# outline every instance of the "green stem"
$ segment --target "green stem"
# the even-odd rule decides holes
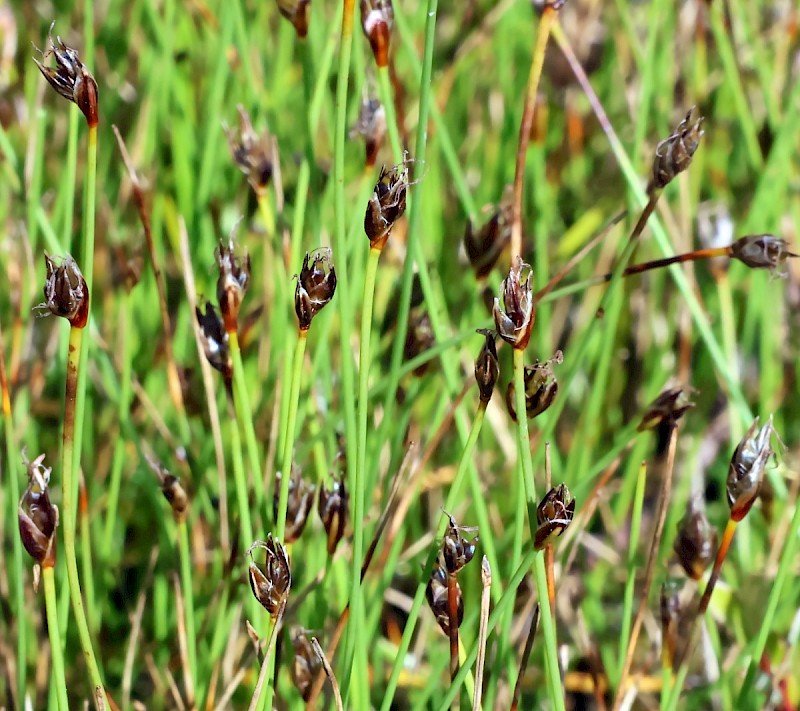
[[[525,486],[530,533],[532,541],[536,532],[536,511],[538,503],[535,490],[535,485],[526,411],[524,377],[524,350],[514,348],[513,355],[515,391],[518,428],[518,448],[522,463],[523,479]],[[564,711],[564,697],[558,662],[555,626],[553,616],[545,612],[540,616],[545,646],[544,655],[549,695],[556,709]],[[546,572],[543,553],[539,552],[533,561],[537,594],[542,606],[548,599]]]
[[[57,602],[53,567],[48,566],[42,568],[42,576],[44,587],[46,612],[52,659],[53,672],[55,680],[59,711],[69,711],[63,653],[58,621]]]
[[[189,665],[192,677],[196,686],[200,681],[197,671],[197,647],[191,563],[191,551],[189,542],[188,529],[185,517],[177,521],[178,533],[178,541],[181,563],[181,579],[184,601],[185,624]]]
[[[242,545],[248,546],[253,540],[253,532],[249,507],[249,501],[241,447],[241,435],[238,422],[235,415],[230,418],[231,434],[231,452],[233,471],[239,511]],[[231,409],[234,409],[233,398],[229,397]],[[230,392],[230,384],[226,382],[226,389]]]
[[[78,629],[82,649],[94,690],[92,696],[98,709],[109,708],[99,668],[95,657],[82,599],[76,557],[76,503],[74,499],[77,487],[77,479],[75,465],[77,445],[75,440],[76,430],[76,416],[79,385],[79,374],[86,371],[85,362],[81,357],[82,352],[83,330],[79,328],[70,328],[65,397],[65,407],[63,429],[62,467],[63,485],[64,546],[71,601]]]
[[[379,96],[385,112],[387,130],[389,138],[393,159],[398,164],[404,160],[404,153],[398,127],[393,93],[392,91],[388,66],[379,66],[377,71],[378,79]]]

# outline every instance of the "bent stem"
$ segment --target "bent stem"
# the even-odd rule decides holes
[[[555,628],[553,616],[548,614],[540,614],[545,646],[544,652],[548,691],[555,708],[559,711],[564,711],[565,705],[558,663]],[[527,419],[523,414],[517,418],[518,424],[518,450],[522,462],[523,478],[526,494],[531,541],[535,538],[537,501],[536,496]],[[513,352],[516,409],[518,413],[526,413],[524,377],[524,350],[515,348]],[[538,599],[543,602],[548,599],[548,585],[544,557],[540,551],[536,553],[533,562]]]
[[[71,327],[70,331],[65,394],[65,410],[64,414],[62,460],[64,524],[64,545],[70,596],[79,634],[81,646],[95,692],[93,696],[98,709],[109,707],[100,672],[94,652],[82,600],[76,557],[76,504],[75,497],[77,482],[75,467],[76,453],[76,427],[77,394],[80,389],[79,374],[87,370],[82,355],[83,329]]]
[[[69,711],[65,676],[63,652],[59,628],[57,606],[57,597],[55,588],[54,567],[46,566],[41,569],[44,587],[46,612],[52,659],[53,673],[55,679],[58,704],[59,711]]]

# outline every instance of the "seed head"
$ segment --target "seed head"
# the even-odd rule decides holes
[[[59,517],[57,507],[50,502],[48,488],[51,468],[43,465],[45,454],[41,455],[29,463],[23,452],[23,460],[27,466],[28,485],[18,505],[18,523],[21,540],[27,552],[41,567],[55,567],[56,544],[55,532]]]
[[[274,164],[273,138],[266,130],[259,135],[253,128],[249,114],[242,106],[238,104],[237,109],[240,119],[240,125],[238,135],[231,129],[225,128],[231,154],[235,163],[246,176],[251,187],[258,196],[264,195],[272,177]]]
[[[35,63],[52,88],[60,95],[70,101],[76,103],[85,117],[89,127],[96,127],[98,123],[98,93],[97,84],[93,76],[79,59],[78,51],[64,44],[60,37],[53,43],[52,34],[48,34],[48,48],[43,52],[37,48],[45,61],[50,55],[55,56],[56,68],[47,67],[34,58]],[[53,24],[50,29],[52,33]]]
[[[311,0],[277,0],[279,10],[282,16],[291,22],[295,29],[299,38],[303,39],[307,36],[308,28],[308,22]]]
[[[318,511],[327,535],[327,550],[329,555],[333,555],[339,542],[343,538],[347,524],[349,508],[349,495],[343,479],[334,480],[330,489],[324,486],[320,490],[318,506]]]
[[[314,681],[322,667],[321,661],[308,638],[305,630],[294,630],[292,640],[294,651],[294,656],[291,671],[293,682],[303,698],[307,703],[310,697]]]
[[[389,168],[383,167],[367,207],[364,224],[365,232],[370,241],[371,247],[382,249],[396,221],[404,214],[406,207],[406,194],[408,187],[408,161]]]
[[[670,427],[675,425],[685,412],[694,407],[694,403],[689,401],[687,391],[682,387],[666,388],[650,405],[643,416],[636,430],[640,432],[666,425]]]
[[[216,251],[216,255],[219,271],[219,275],[217,283],[217,297],[225,328],[229,332],[237,332],[238,317],[241,305],[250,280],[251,270],[250,258],[246,249],[242,257],[235,253],[233,239],[229,239],[227,247],[221,240]]]
[[[405,344],[404,355],[406,360],[411,360],[421,354],[434,347],[436,341],[429,314],[423,308],[411,309]],[[417,376],[422,376],[432,363],[428,361],[414,369],[413,373]]]
[[[42,310],[46,309],[54,315],[67,319],[72,327],[79,328],[84,328],[88,320],[89,310],[89,293],[87,284],[75,260],[69,254],[58,262],[45,253],[46,271],[46,280],[44,288],[45,301],[35,308]]]
[[[714,557],[717,543],[717,531],[710,524],[704,510],[695,501],[689,508],[678,526],[678,532],[674,542],[673,548],[679,560],[687,575],[694,580],[699,580]]]
[[[300,538],[305,527],[314,497],[315,487],[306,482],[299,470],[295,467],[289,482],[286,523],[284,538],[285,544],[290,545]],[[276,484],[273,499],[273,515],[276,520],[278,515],[282,473],[279,472],[276,477]]]
[[[492,396],[499,374],[499,363],[495,341],[495,332],[485,329],[478,329],[477,332],[485,336],[484,344],[475,363],[475,376],[480,393],[480,398],[482,403],[488,403]]]
[[[772,415],[769,421],[759,429],[759,418],[756,418],[734,452],[729,467],[727,482],[727,492],[730,509],[730,518],[734,521],[741,521],[747,514],[757,498],[764,478],[765,467],[773,452],[770,441],[774,431]]]
[[[770,234],[744,236],[736,241],[730,246],[731,256],[739,260],[749,267],[756,269],[767,269],[773,274],[782,277],[786,276],[785,262],[788,258],[800,256],[788,250],[788,243],[783,239]]]
[[[375,99],[365,98],[361,104],[359,115],[356,123],[350,133],[351,139],[360,136],[365,140],[365,165],[369,168],[375,165],[378,152],[383,141],[387,130],[385,110],[381,103]]]
[[[226,381],[232,380],[233,370],[232,360],[229,348],[229,337],[220,318],[211,302],[207,302],[204,314],[199,307],[195,307],[196,316],[200,329],[206,358],[213,367],[222,373]]]
[[[524,375],[526,414],[529,419],[533,419],[548,409],[555,400],[558,392],[558,383],[552,364],[560,364],[564,361],[562,351],[557,351],[552,358],[543,362],[537,362],[530,366],[525,366]],[[506,403],[509,413],[513,420],[517,421],[516,405],[515,384],[513,380],[509,383],[506,393]]]
[[[469,540],[462,535],[465,531],[471,533],[478,529],[471,527],[460,527],[454,518],[448,514],[449,524],[442,542],[440,559],[447,574],[455,576],[470,562],[474,555],[478,539],[477,535]]]
[[[291,570],[289,560],[283,545],[268,533],[267,541],[256,541],[248,551],[251,561],[249,565],[249,578],[251,589],[256,599],[269,613],[274,619],[278,615],[288,596],[291,585]],[[254,563],[253,550],[257,548],[266,550],[266,561],[263,571]]]
[[[308,330],[315,315],[325,307],[333,298],[336,287],[337,279],[332,259],[332,252],[330,248],[320,248],[310,253],[306,253],[301,271],[298,277],[295,295],[295,309],[300,330],[304,332]]]
[[[382,67],[388,66],[388,58],[390,39],[394,16],[392,2],[391,0],[361,0],[360,5],[363,31],[370,43],[377,66]]]
[[[562,483],[557,487],[551,489],[542,500],[537,508],[537,527],[534,544],[535,550],[542,550],[546,545],[550,544],[565,531],[573,520],[575,507],[575,500],[571,495],[566,485]]]
[[[477,279],[483,279],[492,271],[500,256],[510,242],[512,219],[512,205],[510,201],[505,201],[492,215],[486,223],[476,230],[472,222],[468,222],[464,237],[464,245],[467,256],[476,273]]]
[[[694,107],[692,107],[672,134],[657,145],[649,191],[663,188],[667,185],[680,173],[684,171],[690,166],[692,158],[698,147],[704,132],[702,128],[704,119],[701,115],[697,119],[693,119]]]
[[[447,574],[439,562],[435,560],[432,573],[426,588],[426,598],[439,626],[445,635],[449,636],[450,631],[447,580]],[[457,627],[463,622],[464,609],[463,595],[459,583],[455,581],[457,600]]]
[[[175,520],[179,522],[185,520],[189,506],[189,499],[187,494],[181,483],[179,478],[170,473],[163,464],[153,457],[145,453],[145,458],[154,473],[159,481],[162,493],[170,505]]]
[[[498,335],[516,349],[524,350],[529,341],[535,318],[535,305],[533,301],[532,280],[532,271],[530,266],[518,257],[515,265],[511,267],[508,275],[501,284],[501,293],[504,307],[501,309],[499,297],[494,299],[493,314]]]

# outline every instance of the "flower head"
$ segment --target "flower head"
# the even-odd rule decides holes
[[[145,454],[145,458],[151,469],[158,478],[163,495],[169,503],[176,521],[180,521],[185,520],[189,506],[189,501],[188,496],[179,479],[168,471],[163,464],[150,455]]]
[[[269,533],[266,541],[255,541],[248,551],[251,561],[249,565],[249,578],[251,589],[256,599],[269,613],[275,619],[284,605],[288,596],[291,585],[291,569],[288,557],[283,545]],[[253,551],[256,547],[266,550],[266,561],[263,570],[256,565],[253,556]]]
[[[59,519],[57,507],[51,503],[48,490],[51,468],[43,465],[45,454],[40,455],[32,462],[28,462],[23,453],[28,475],[28,485],[18,505],[18,521],[20,536],[24,547],[31,557],[42,567],[54,567],[56,547],[55,531]]]
[[[449,637],[450,629],[448,603],[447,574],[439,562],[435,560],[431,576],[426,587],[426,598],[440,628]],[[464,606],[462,591],[458,582],[454,581],[457,598],[457,627],[463,622]]]
[[[256,194],[260,196],[265,193],[273,174],[274,162],[274,155],[272,137],[267,130],[260,134],[254,130],[249,115],[242,106],[238,104],[237,109],[240,119],[240,125],[238,134],[231,129],[225,128],[231,154],[234,161],[239,168],[247,177],[250,185]]]
[[[303,38],[307,37],[309,15],[311,0],[277,0],[279,10],[282,16],[291,22],[297,33],[298,37]]]
[[[702,126],[704,119],[701,115],[697,119],[693,119],[694,106],[686,115],[672,134],[658,144],[656,148],[650,185],[650,190],[663,188],[667,185],[680,173],[688,169],[704,133]]]
[[[300,330],[307,331],[310,327],[313,319],[333,298],[337,282],[336,272],[332,260],[332,252],[330,248],[320,248],[310,253],[306,253],[301,271],[298,277],[295,295],[295,309]]]
[[[502,284],[501,289],[503,305],[501,309],[499,297],[494,299],[493,314],[497,331],[500,336],[514,348],[524,350],[529,341],[535,318],[535,306],[533,301],[532,280],[532,271],[530,266],[518,257],[515,265],[511,267],[508,275]]]
[[[756,500],[763,482],[766,464],[773,454],[770,440],[774,431],[772,415],[769,421],[759,429],[759,418],[756,418],[734,452],[729,467],[727,482],[727,493],[731,520],[740,521],[745,517]]]
[[[689,401],[686,389],[682,387],[666,388],[650,405],[643,416],[641,421],[637,428],[639,432],[655,428],[665,424],[672,427],[688,410],[694,407],[694,403]]]
[[[306,703],[310,698],[314,680],[322,668],[322,663],[309,640],[305,630],[298,629],[293,631],[292,640],[294,655],[291,671],[292,680]]]
[[[306,481],[298,469],[295,467],[290,478],[288,491],[286,525],[284,536],[284,540],[287,545],[293,543],[299,539],[304,529],[313,503],[315,488]],[[277,520],[278,514],[282,473],[279,472],[276,477],[275,493],[273,499],[273,517]]]
[[[324,486],[320,490],[318,505],[318,511],[327,535],[327,550],[329,555],[333,555],[338,544],[344,535],[348,519],[349,505],[349,495],[343,479],[336,479],[332,484],[330,489]]]
[[[783,239],[770,234],[744,236],[733,243],[730,248],[732,256],[751,268],[768,269],[771,273],[780,276],[786,276],[785,263],[788,258],[800,256],[788,250],[788,243]]]
[[[75,260],[69,254],[58,262],[45,253],[46,271],[46,279],[44,290],[45,302],[38,305],[37,309],[46,309],[54,315],[66,318],[73,327],[82,328],[87,324],[89,312],[89,293],[87,284]]]
[[[674,542],[673,548],[686,574],[694,580],[699,580],[714,557],[717,541],[717,532],[710,524],[704,510],[696,503],[692,503],[678,526],[678,532]]]
[[[391,31],[394,17],[392,0],[361,0],[360,4],[362,20],[362,29],[370,43],[377,66],[382,67],[388,66],[388,57]]]
[[[372,247],[382,249],[396,221],[404,214],[406,207],[406,195],[408,187],[408,163],[404,162],[388,169],[383,166],[367,207],[364,224],[365,232],[370,241]]]
[[[430,317],[427,311],[421,307],[412,309],[409,314],[408,327],[405,343],[404,354],[406,360],[411,360],[434,347],[436,341]],[[413,370],[414,375],[421,377],[432,363],[427,361]]]
[[[202,340],[206,357],[210,365],[222,373],[227,381],[233,378],[233,366],[229,346],[229,337],[220,318],[211,302],[206,303],[205,314],[199,307],[195,307],[196,317],[200,328]]]
[[[542,500],[537,508],[537,527],[534,544],[535,550],[542,550],[546,545],[550,544],[568,528],[574,517],[575,501],[566,485],[562,483],[557,487],[551,488]]]
[[[448,575],[457,575],[473,558],[478,540],[477,536],[468,539],[462,534],[466,532],[471,533],[478,529],[470,527],[462,527],[457,524],[453,516],[448,514],[449,521],[447,530],[443,539],[440,558]]]
[[[492,396],[499,374],[499,364],[495,341],[495,332],[485,329],[479,329],[476,331],[485,337],[484,344],[475,362],[475,377],[478,384],[481,402],[488,403]]]
[[[557,350],[553,357],[543,362],[537,362],[530,366],[524,366],[524,377],[526,414],[528,419],[533,419],[548,409],[555,400],[558,392],[558,382],[552,365],[563,363],[563,353]],[[516,407],[516,388],[515,383],[512,379],[508,386],[506,394],[506,403],[509,413],[515,422],[517,418]]]
[[[512,219],[512,205],[510,201],[504,201],[492,215],[487,222],[476,230],[471,221],[467,225],[464,237],[464,245],[467,256],[476,273],[477,279],[483,279],[491,272],[502,253],[510,242]]]
[[[366,98],[362,101],[357,121],[350,133],[351,138],[359,136],[365,140],[365,166],[370,167],[375,165],[378,152],[383,141],[387,130],[385,110],[379,100]]]
[[[216,257],[219,270],[219,275],[217,283],[217,297],[225,328],[229,332],[237,332],[238,317],[242,302],[249,283],[251,272],[250,257],[246,250],[242,256],[237,255],[234,250],[234,243],[231,238],[226,246],[221,240],[216,251]]]

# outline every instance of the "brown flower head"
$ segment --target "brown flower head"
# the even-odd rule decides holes
[[[440,628],[449,637],[450,630],[448,604],[447,573],[437,560],[434,564],[432,573],[426,588],[426,598]],[[455,581],[457,600],[457,627],[463,622],[464,605],[462,592],[459,583]]]
[[[499,362],[496,348],[495,337],[495,333],[487,329],[479,329],[476,331],[485,337],[484,344],[475,363],[475,376],[480,393],[481,402],[488,403],[492,396],[499,374]]]
[[[512,219],[512,202],[504,201],[485,224],[476,230],[472,222],[468,222],[464,237],[464,245],[467,256],[479,280],[487,277],[510,242]]]
[[[462,527],[457,524],[453,516],[447,514],[449,521],[448,527],[442,542],[441,551],[441,560],[447,574],[455,576],[470,562],[474,555],[478,541],[477,536],[468,539],[463,536],[463,532],[472,533],[478,530],[473,527]]]
[[[785,263],[788,258],[800,256],[788,250],[788,243],[783,239],[770,234],[762,234],[745,236],[735,241],[730,248],[731,256],[742,262],[750,268],[759,269],[768,269],[771,273],[784,278],[787,274],[785,267]]]
[[[180,479],[169,472],[163,464],[149,454],[145,454],[145,458],[148,464],[158,479],[162,493],[170,505],[176,522],[185,520],[189,506],[189,501],[188,496],[180,481]]]
[[[265,193],[273,174],[274,161],[273,140],[271,135],[266,131],[259,134],[254,130],[249,115],[242,106],[238,104],[237,109],[240,119],[240,124],[238,134],[233,130],[226,127],[226,134],[233,159],[237,166],[247,177],[249,184],[259,197]]]
[[[649,191],[665,188],[678,174],[688,169],[704,133],[702,126],[704,119],[701,115],[697,119],[693,119],[694,106],[686,115],[672,134],[657,145]]]
[[[558,486],[550,489],[537,508],[537,527],[534,544],[535,550],[542,550],[546,545],[550,544],[565,531],[573,520],[575,507],[575,500],[571,495],[566,485],[562,483]]]
[[[365,140],[365,165],[370,168],[375,165],[378,152],[383,141],[387,130],[385,110],[381,103],[375,99],[365,98],[361,104],[359,115],[356,123],[350,133],[350,138],[361,137]]]
[[[251,560],[249,566],[249,578],[251,589],[256,599],[269,613],[273,618],[277,617],[288,596],[291,585],[291,569],[287,554],[282,544],[269,533],[266,541],[255,541],[248,551]],[[266,550],[266,562],[263,570],[256,565],[253,558],[253,551],[256,547]]]
[[[529,419],[533,419],[548,409],[555,400],[558,392],[558,382],[553,368],[553,364],[561,364],[563,360],[563,354],[559,349],[550,360],[542,362],[537,362],[530,366],[525,366],[524,371],[526,414]],[[509,413],[513,420],[517,421],[515,385],[513,379],[509,383],[506,393],[506,403]]]
[[[277,0],[279,10],[282,16],[291,22],[297,33],[298,37],[303,38],[307,36],[311,0]]]
[[[46,271],[46,279],[44,290],[45,301],[35,308],[42,310],[47,310],[54,315],[67,319],[72,327],[79,328],[84,328],[88,320],[89,310],[89,293],[87,284],[75,260],[69,255],[60,260],[60,263],[45,253]]]
[[[714,557],[717,543],[717,531],[711,526],[705,513],[697,501],[690,505],[679,525],[673,548],[679,560],[687,575],[694,580],[699,580]]]
[[[343,479],[333,480],[330,490],[324,486],[320,488],[318,511],[327,535],[327,550],[329,555],[333,555],[339,542],[343,538],[347,524],[349,508],[349,495]]]
[[[727,491],[731,520],[740,521],[745,517],[757,499],[764,477],[765,467],[773,452],[770,441],[774,431],[772,415],[769,421],[759,429],[759,418],[756,418],[734,452],[729,467],[727,482]]]
[[[295,309],[300,330],[307,331],[310,327],[313,319],[333,298],[337,282],[336,272],[332,260],[332,252],[330,248],[320,248],[310,253],[306,253],[301,271],[298,277],[295,295]]]
[[[232,237],[226,246],[221,240],[216,251],[216,257],[219,270],[219,275],[217,283],[217,297],[225,328],[229,332],[237,332],[238,317],[241,305],[250,280],[251,268],[250,257],[246,250],[242,256],[237,255],[234,250],[234,243]]]
[[[200,308],[196,307],[196,317],[200,328],[205,354],[208,361],[214,368],[221,372],[227,381],[233,378],[233,368],[229,345],[229,337],[223,326],[220,318],[211,302],[207,302],[204,314]]]
[[[390,168],[383,167],[367,207],[364,224],[365,232],[373,248],[382,249],[391,232],[393,225],[404,214],[406,207],[406,195],[408,187],[408,160]]]
[[[43,465],[45,454],[41,455],[29,463],[23,452],[23,460],[27,466],[28,485],[18,505],[18,523],[21,540],[27,552],[42,567],[55,567],[56,542],[55,531],[59,519],[57,507],[50,502],[48,488],[51,468]]]
[[[388,66],[388,58],[390,39],[394,16],[392,0],[361,0],[360,4],[363,31],[370,43],[377,66],[382,67]]]
[[[307,522],[309,512],[313,504],[315,488],[306,481],[297,467],[293,467],[288,490],[286,524],[284,536],[284,541],[288,546],[300,538]],[[278,516],[282,473],[276,475],[275,489],[273,500],[273,515],[276,520]]]
[[[535,318],[535,305],[533,301],[532,280],[532,271],[530,266],[518,257],[515,265],[512,266],[506,279],[502,282],[501,289],[503,308],[501,308],[499,298],[494,299],[493,314],[497,331],[500,336],[514,348],[524,350],[529,341]]]
[[[411,360],[432,348],[435,344],[435,337],[429,314],[422,307],[410,310],[409,319],[404,351],[405,360]],[[413,372],[415,376],[421,376],[427,371],[431,364],[430,360],[415,368]]]
[[[663,425],[670,427],[674,426],[681,417],[690,409],[694,407],[694,403],[689,401],[687,390],[681,386],[665,389],[650,405],[644,414],[636,430],[640,432],[659,427]]]
[[[48,34],[48,48],[43,52],[37,48],[45,61],[52,54],[56,59],[56,68],[47,67],[34,58],[39,69],[48,82],[57,93],[68,100],[76,103],[84,115],[89,126],[95,128],[98,124],[98,93],[97,84],[93,76],[79,59],[78,51],[64,44],[60,37],[53,43],[52,34]],[[52,33],[53,24],[50,29]]]
[[[306,631],[301,629],[293,630],[292,641],[294,649],[294,656],[291,671],[292,680],[306,703],[310,699],[313,683],[322,668],[321,661],[308,638]]]

